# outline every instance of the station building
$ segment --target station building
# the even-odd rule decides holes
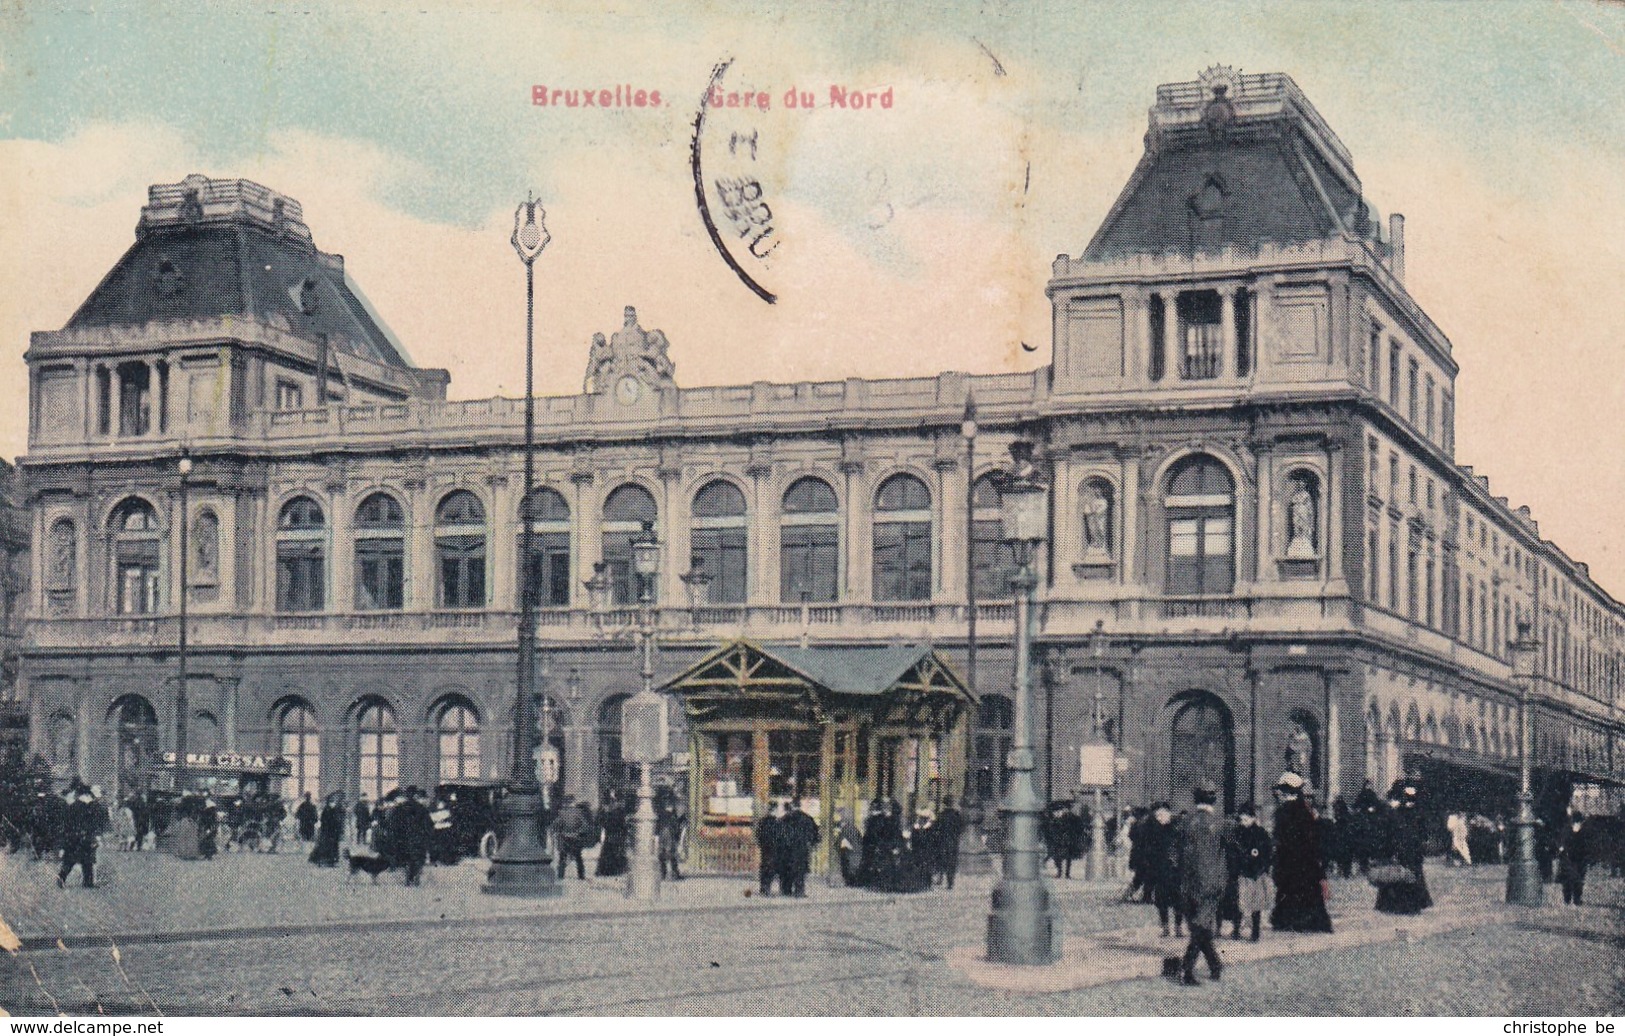
[[[621,779],[619,707],[639,686],[631,541],[648,521],[665,548],[655,594],[661,683],[736,640],[804,658],[867,647],[930,648],[972,697],[868,761],[909,805],[953,793],[987,804],[1000,794],[1011,735],[1009,553],[998,541],[998,489],[1013,440],[1036,441],[1051,485],[1053,533],[1040,557],[1037,729],[1041,787],[1061,798],[1078,788],[1080,748],[1105,738],[1118,748],[1118,801],[1185,800],[1195,780],[1215,780],[1228,806],[1264,797],[1283,767],[1301,771],[1327,799],[1418,773],[1450,807],[1510,812],[1516,774],[1518,697],[1507,647],[1527,620],[1542,644],[1533,686],[1532,759],[1548,809],[1575,790],[1608,797],[1625,777],[1620,685],[1625,611],[1532,520],[1454,460],[1455,364],[1450,341],[1405,289],[1404,220],[1375,213],[1348,151],[1289,77],[1217,69],[1157,89],[1142,159],[1082,253],[1056,257],[1044,285],[1054,310],[1052,363],[1033,372],[685,388],[676,381],[682,351],[632,308],[604,307],[614,332],[594,337],[583,393],[537,400],[536,493],[522,503],[522,400],[447,400],[448,373],[418,368],[372,312],[338,256],[318,251],[297,202],[249,181],[198,177],[152,187],[130,248],[62,329],[32,335],[26,482],[33,565],[19,679],[34,748],[57,769],[121,791],[154,780],[154,758],[174,747],[179,599],[188,601],[190,752],[279,754],[290,762],[286,790],[378,795],[394,786],[505,777],[514,705],[521,520],[531,522],[545,734],[563,758],[562,789],[590,801]],[[739,814],[747,747],[678,737],[670,774],[705,773],[699,808]],[[766,791],[808,793],[792,740],[768,745]],[[182,515],[178,460],[184,448],[192,462]],[[978,635],[974,671],[966,658],[972,606]],[[971,399],[980,434],[961,434]]]

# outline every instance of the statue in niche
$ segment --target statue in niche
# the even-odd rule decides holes
[[[1285,753],[1285,768],[1308,780],[1312,778],[1311,768],[1312,764],[1313,740],[1303,723],[1294,721],[1292,733],[1288,737]]]
[[[1111,556],[1110,532],[1111,502],[1108,493],[1103,493],[1100,486],[1093,479],[1084,483],[1080,491],[1079,508],[1083,523],[1084,543],[1084,557],[1089,560],[1109,560]]]
[[[1287,505],[1288,543],[1286,553],[1287,559],[1313,559],[1318,556],[1314,542],[1316,522],[1314,495],[1308,483],[1302,480],[1294,480],[1294,488]]]
[[[211,584],[217,581],[218,546],[218,522],[211,512],[203,512],[195,518],[192,530],[192,582],[198,584]]]
[[[74,526],[69,521],[59,521],[52,528],[50,563],[50,589],[65,590],[72,589],[76,582],[76,538]]]

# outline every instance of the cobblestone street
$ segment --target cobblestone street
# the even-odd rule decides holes
[[[705,877],[668,885],[652,910],[625,901],[617,881],[567,882],[565,897],[541,903],[484,896],[478,890],[483,863],[432,870],[424,888],[406,889],[393,874],[377,883],[311,867],[295,856],[229,856],[207,864],[108,853],[114,871],[106,889],[56,889],[48,867],[9,856],[0,865],[0,912],[25,947],[0,963],[0,1004],[12,1013],[319,1014],[1246,1014],[1618,1014],[1625,1006],[1625,882],[1596,874],[1585,909],[1513,910],[1500,905],[1502,870],[1429,868],[1437,906],[1416,920],[1375,915],[1364,881],[1333,882],[1335,936],[1266,935],[1262,944],[1222,943],[1229,966],[1222,982],[1184,990],[1157,977],[1161,955],[1182,949],[1183,941],[1157,939],[1150,908],[1116,902],[1117,886],[1064,880],[1054,885],[1068,943],[1065,962],[1012,981],[977,963],[992,877],[968,878],[954,891],[894,897],[816,885],[802,901],[747,896],[749,882]]]

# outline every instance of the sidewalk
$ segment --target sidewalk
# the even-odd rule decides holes
[[[563,895],[549,899],[528,899],[485,894],[481,890],[488,862],[469,859],[454,867],[427,867],[421,888],[404,888],[399,873],[384,875],[375,883],[365,875],[350,876],[347,869],[310,866],[302,853],[222,855],[211,861],[182,861],[160,853],[99,853],[96,889],[81,889],[77,870],[64,890],[55,886],[56,862],[0,853],[0,948],[32,949],[52,946],[164,941],[181,937],[245,935],[359,926],[477,923],[494,919],[738,908],[787,910],[804,901],[757,897],[754,878],[697,877],[661,884],[661,896],[653,905],[625,898],[625,878],[565,878]],[[819,903],[882,901],[864,890],[827,887],[815,876],[808,885]]]
[[[1507,908],[1501,901],[1503,868],[1482,868],[1441,880],[1429,872],[1434,905],[1418,916],[1387,915],[1370,908],[1374,893],[1361,883],[1343,882],[1330,908],[1334,931],[1330,934],[1271,932],[1266,915],[1260,943],[1220,937],[1215,941],[1225,966],[1389,942],[1417,940],[1450,931],[1507,921]],[[973,983],[986,988],[1023,993],[1051,993],[1161,976],[1163,957],[1182,955],[1188,942],[1183,938],[1164,938],[1153,918],[1153,923],[1065,939],[1060,963],[1047,967],[1024,967],[987,962],[984,946],[956,947],[947,954],[949,964]],[[1198,963],[1198,976],[1206,976],[1205,964]]]

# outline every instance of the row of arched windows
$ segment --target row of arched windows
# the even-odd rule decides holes
[[[1196,596],[1231,593],[1236,570],[1235,488],[1231,473],[1217,458],[1198,454],[1183,459],[1168,473],[1164,494],[1167,593]],[[900,472],[885,479],[875,490],[872,526],[872,600],[930,600],[936,580],[936,503],[926,482],[914,475]],[[782,496],[779,521],[780,600],[786,604],[835,602],[844,581],[841,507],[834,487],[818,476],[793,481]],[[751,564],[746,496],[734,482],[718,478],[701,485],[691,502],[690,559],[697,604],[740,605],[747,600]],[[441,497],[433,513],[433,606],[448,609],[482,608],[490,604],[491,521],[479,496],[460,488]],[[407,510],[395,494],[381,489],[362,498],[352,520],[354,607],[360,611],[400,610],[407,604]],[[283,613],[321,611],[330,607],[331,522],[321,502],[301,494],[280,506],[275,529],[275,609]],[[572,547],[572,509],[562,493],[548,486],[535,488],[519,511],[530,532],[529,558],[520,557],[519,570],[540,607],[568,607],[582,578]],[[163,529],[153,505],[133,497],[114,508],[108,529],[113,548],[113,603],[118,613],[151,613],[160,609]],[[659,508],[651,491],[630,482],[614,488],[605,498],[599,535],[610,603],[622,605],[637,601],[632,546],[647,524],[659,531]],[[1002,472],[988,472],[972,486],[972,568],[978,597],[1006,595],[1014,563],[999,522]],[[1118,503],[1111,482],[1091,477],[1078,488],[1084,565],[1115,565]],[[1319,483],[1312,473],[1296,472],[1289,478],[1285,509],[1287,557],[1304,561],[1319,557]],[[51,526],[48,590],[72,588],[77,540],[71,518],[60,518]],[[192,576],[213,569],[219,532],[213,512],[203,511],[195,519]],[[514,557],[524,554],[521,529]]]

